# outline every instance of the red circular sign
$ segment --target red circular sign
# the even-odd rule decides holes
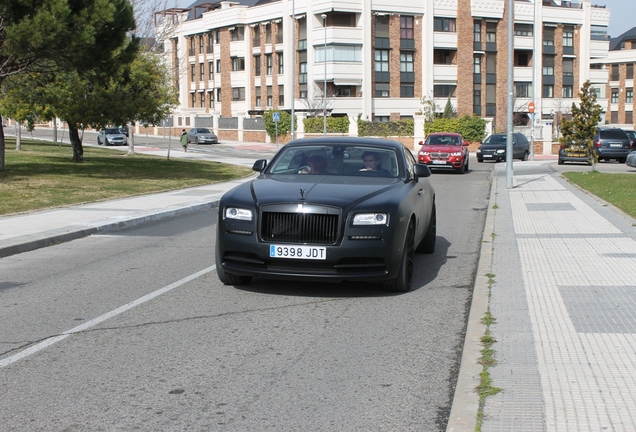
[[[535,109],[535,105],[534,102],[530,102],[528,105],[528,109],[530,113],[534,113]]]

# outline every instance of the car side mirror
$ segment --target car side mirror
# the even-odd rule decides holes
[[[253,165],[252,170],[257,172],[261,172],[266,168],[267,164],[267,160],[265,159],[258,159],[260,160],[256,160]]]
[[[469,146],[470,144],[470,142],[466,140],[463,142],[463,146]]]
[[[414,172],[415,178],[416,180],[421,177],[426,177],[424,178],[431,176],[431,172],[429,168],[426,164],[416,163],[414,166]]]
[[[419,144],[420,145],[424,145],[424,141],[420,141]]]

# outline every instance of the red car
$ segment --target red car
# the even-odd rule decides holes
[[[460,134],[447,132],[429,134],[425,142],[420,142],[421,147],[418,153],[418,162],[425,164],[432,170],[438,169],[453,170],[459,173],[465,173],[469,167],[469,153],[468,148],[469,142],[464,140]]]

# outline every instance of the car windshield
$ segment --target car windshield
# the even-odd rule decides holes
[[[507,135],[491,135],[483,142],[486,144],[496,144],[507,143]]]
[[[198,133],[202,133],[209,134],[212,132],[209,129],[205,128],[197,128],[195,132]]]
[[[458,146],[461,145],[460,139],[458,136],[446,135],[437,135],[433,136],[429,136],[426,141],[426,145],[454,145]]]
[[[285,146],[278,155],[267,168],[267,174],[283,175],[313,173],[317,172],[332,175],[359,176],[399,177],[401,169],[396,152],[392,149],[367,146],[335,145],[293,146]]]
[[[105,130],[105,134],[111,135],[114,134],[119,134],[121,133],[119,129],[115,128],[108,128],[106,129]]]

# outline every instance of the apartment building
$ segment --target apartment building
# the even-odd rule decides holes
[[[410,118],[422,109],[422,100],[433,100],[441,113],[449,100],[459,116],[476,114],[492,121],[492,130],[505,130],[508,104],[508,49],[509,39],[508,12],[509,0],[277,0],[253,0],[209,2],[200,0],[185,9],[169,9],[157,14],[157,33],[164,41],[165,55],[179,90],[179,108],[174,114],[174,127],[204,125],[216,128],[237,119],[258,118],[266,110],[293,110],[301,116],[326,110],[330,115],[381,121]],[[568,113],[573,102],[578,101],[578,88],[590,78],[603,106],[607,105],[608,79],[596,66],[607,59],[609,48],[608,26],[610,11],[587,0],[514,0],[513,33],[514,125],[530,126],[534,116],[536,128],[549,127],[559,115]],[[531,101],[535,104],[535,116],[531,115],[528,108]]]
[[[605,79],[607,85],[601,89],[600,93],[606,95],[604,107],[605,111],[605,122],[614,125],[624,127],[628,129],[634,129],[634,65],[636,61],[636,26],[630,30],[610,41],[610,48],[607,58],[593,59],[591,63],[592,74],[598,76],[599,82]]]

